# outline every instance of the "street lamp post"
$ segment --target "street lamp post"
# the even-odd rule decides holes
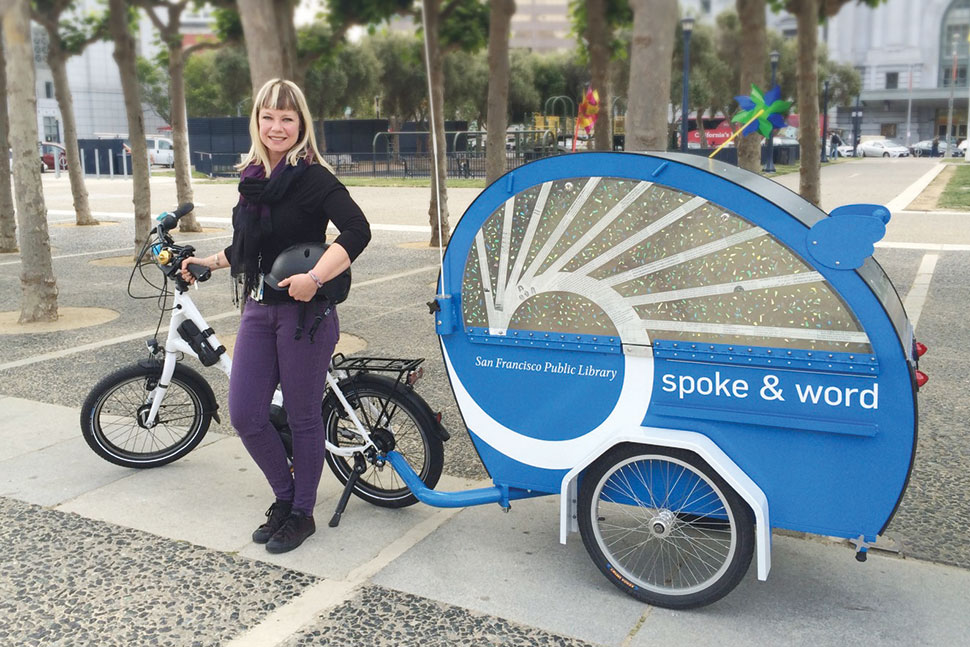
[[[851,114],[853,122],[853,157],[857,157],[858,153],[857,148],[860,137],[861,121],[863,113],[860,104],[860,98],[857,94],[855,106]]]
[[[681,21],[683,36],[683,64],[682,95],[681,139],[680,146],[681,152],[687,152],[688,124],[688,93],[689,71],[689,53],[690,39],[694,23],[694,19],[690,17],[685,17]]]
[[[952,62],[949,99],[948,104],[948,111],[947,124],[945,136],[945,146],[943,150],[943,157],[945,158],[953,154],[950,141],[952,124],[954,96],[956,82],[957,62],[957,43],[955,34],[952,40]]]
[[[827,151],[827,123],[829,80],[825,79],[823,83],[823,102],[822,125],[822,135],[821,158],[822,163],[828,162]]]
[[[767,160],[763,170],[767,173],[773,173],[776,171],[773,159],[773,130],[769,133],[767,151]],[[771,52],[769,56],[771,67],[771,80],[770,89],[774,89],[776,82],[776,74],[778,63],[780,59],[780,53],[776,50]]]

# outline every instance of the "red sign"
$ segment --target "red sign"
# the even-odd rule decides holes
[[[715,128],[705,130],[708,147],[713,147],[722,143],[733,135],[733,129],[731,123],[725,119]],[[688,143],[700,144],[700,135],[698,130],[692,130],[688,132]]]

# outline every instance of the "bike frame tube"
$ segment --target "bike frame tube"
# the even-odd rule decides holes
[[[188,294],[176,291],[174,295],[174,308],[169,322],[168,333],[164,346],[165,351],[162,372],[157,386],[152,395],[152,405],[145,424],[151,425],[155,420],[178,362],[177,352],[199,359],[197,355],[191,347],[178,333],[179,326],[186,320],[190,320],[201,330],[210,329],[209,325]],[[359,452],[375,447],[366,429],[338,386],[337,380],[332,371],[328,370],[327,384],[347,413],[356,430],[365,441],[363,445],[345,446],[336,446],[327,441],[326,446],[327,450],[337,455],[349,457]],[[215,366],[229,376],[231,373],[232,361],[224,352]],[[282,392],[277,388],[273,398],[274,403],[282,405]],[[209,338],[213,346],[217,348],[221,345],[214,333]]]

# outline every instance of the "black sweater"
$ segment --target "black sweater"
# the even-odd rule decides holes
[[[352,261],[356,259],[371,239],[370,227],[362,211],[350,196],[345,186],[328,170],[320,164],[313,164],[290,186],[286,195],[271,207],[272,232],[263,236],[261,247],[261,272],[268,273],[280,252],[292,245],[310,242],[326,242],[327,223],[332,221],[340,232],[334,242],[339,243],[346,251]],[[226,258],[231,262],[232,244],[224,250]]]

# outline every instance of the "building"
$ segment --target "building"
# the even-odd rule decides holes
[[[843,7],[839,14],[829,21],[827,39],[831,58],[855,66],[862,78],[862,91],[859,98],[861,116],[860,131],[863,138],[884,136],[905,144],[945,136],[951,99],[953,131],[958,141],[967,138],[968,98],[967,70],[970,59],[970,0],[890,0],[874,9],[852,3]],[[847,107],[836,110],[835,127],[849,133],[853,127],[852,108]]]
[[[72,94],[75,118],[79,139],[127,135],[128,127],[119,71],[113,56],[114,43],[102,41],[91,44],[82,55],[71,57],[67,64],[67,73]],[[35,57],[38,134],[42,141],[63,142],[63,127],[61,114],[54,92],[53,76],[46,59],[48,36],[44,27],[33,24],[32,29]],[[136,55],[151,59],[158,51],[157,34],[149,18],[143,15],[136,38]],[[194,41],[198,34],[211,33],[211,20],[207,10],[183,13],[183,31],[188,41]],[[149,105],[143,105],[146,134],[163,133],[169,128],[167,124]],[[102,10],[103,6],[94,0],[80,0],[76,3],[78,12]]]

